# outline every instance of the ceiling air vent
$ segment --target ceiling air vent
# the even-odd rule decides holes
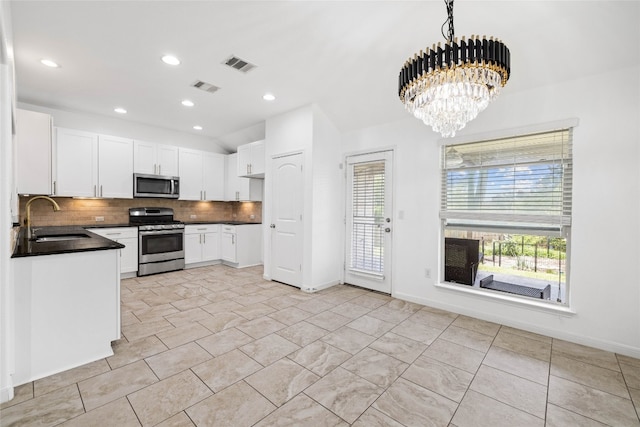
[[[226,60],[224,64],[241,72],[245,73],[257,67],[255,65],[250,63],[235,56],[232,56]]]
[[[209,93],[213,93],[219,90],[220,88],[216,86],[209,83],[203,82],[205,81],[196,80],[191,86],[198,89],[205,91]]]

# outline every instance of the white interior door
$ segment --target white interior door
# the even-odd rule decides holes
[[[391,293],[391,240],[393,226],[392,221],[392,151],[387,151],[347,157],[346,239],[345,282],[381,292]]]
[[[272,175],[273,179],[272,196],[271,249],[272,264],[271,271],[271,279],[298,287],[302,286],[302,267],[303,257],[302,253],[303,227],[302,215],[304,203],[303,192],[302,153],[288,156],[274,158],[272,164]]]

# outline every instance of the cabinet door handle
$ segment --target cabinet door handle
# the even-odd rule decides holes
[[[247,163],[246,168],[247,175],[250,174],[250,165],[248,164]]]
[[[113,232],[115,233],[106,233],[106,235],[113,236],[117,235],[121,235],[123,233],[117,232]]]
[[[56,195],[56,181],[53,181],[53,193],[51,194]]]
[[[104,186],[100,185],[100,197],[103,197],[103,187]]]
[[[232,234],[231,236],[232,238],[232,244],[235,244],[235,235]]]
[[[97,197],[97,187],[98,186],[94,185],[93,192],[94,197]]]
[[[202,189],[200,192],[200,200],[203,200],[202,193]]]
[[[203,200],[204,200],[208,199],[206,197],[206,190],[204,190],[204,196]]]
[[[157,174],[157,166],[158,165],[154,164],[154,174]]]
[[[206,234],[201,235],[203,236],[203,243],[206,244]]]
[[[204,231],[208,229],[206,228],[197,228],[197,230],[202,231]]]
[[[199,244],[202,244],[202,234],[199,234]]]
[[[236,191],[236,200],[239,201],[239,191]]]
[[[161,165],[158,165],[158,174],[161,175],[162,174],[161,171]]]

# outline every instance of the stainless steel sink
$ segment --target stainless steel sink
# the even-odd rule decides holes
[[[35,237],[35,242],[54,242],[74,240],[86,239],[91,237],[85,234],[67,234],[63,235],[54,235],[38,237]]]

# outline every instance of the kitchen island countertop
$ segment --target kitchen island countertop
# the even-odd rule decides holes
[[[48,227],[36,227],[32,228],[34,236],[41,237],[75,234],[87,235],[87,237],[73,240],[51,241],[35,242],[37,241],[27,239],[27,231],[25,227],[21,227],[12,256],[12,258],[49,255],[80,252],[119,249],[124,248],[124,245],[103,237],[91,232],[80,226],[52,226]]]

